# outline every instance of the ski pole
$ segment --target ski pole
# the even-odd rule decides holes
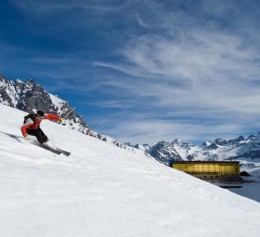
[[[69,111],[63,118],[63,119],[67,118],[69,114],[70,114],[76,109],[77,105]]]

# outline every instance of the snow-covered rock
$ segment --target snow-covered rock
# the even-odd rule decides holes
[[[243,159],[248,161],[252,161],[252,160],[260,162],[260,137],[259,132],[257,136],[251,135],[247,137],[239,136],[238,138],[227,140],[220,138],[215,139],[213,142],[207,141],[200,146],[193,145],[187,142],[176,139],[172,142],[168,142],[162,141],[154,144],[150,146],[145,144],[145,151],[154,157],[161,162],[167,164],[171,164],[172,161],[179,160],[226,160]],[[143,146],[138,144],[133,147],[142,148]]]
[[[82,117],[75,112],[68,102],[63,100],[57,96],[52,94],[48,92],[41,86],[32,79],[28,79],[25,83],[18,79],[14,81],[8,80],[3,76],[0,75],[0,103],[30,113],[41,110],[47,113],[53,113],[57,114],[62,117],[67,116],[63,124],[63,125],[80,132],[99,139],[103,141],[107,141],[112,143],[120,147],[127,148],[124,144],[108,136],[106,136],[95,131],[86,123]]]

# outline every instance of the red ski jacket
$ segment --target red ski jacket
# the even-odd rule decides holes
[[[37,116],[35,117],[35,121],[34,121],[30,118],[27,119],[26,122],[21,128],[22,135],[25,136],[27,134],[27,130],[34,129],[38,129],[40,124],[43,119],[54,120],[60,120],[60,117],[56,115],[52,114],[49,114],[43,117]]]

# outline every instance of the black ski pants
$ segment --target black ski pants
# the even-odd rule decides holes
[[[42,144],[48,141],[48,138],[40,128],[36,128],[38,129],[27,129],[27,134],[29,135],[36,136],[37,139],[40,144]]]

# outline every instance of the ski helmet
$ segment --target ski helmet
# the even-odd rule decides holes
[[[44,116],[44,112],[42,111],[37,111],[37,115],[42,116]]]

